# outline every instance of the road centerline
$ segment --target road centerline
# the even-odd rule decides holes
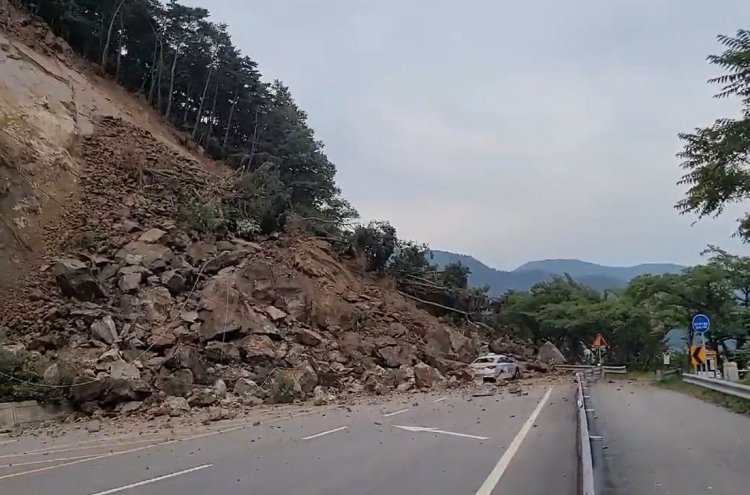
[[[410,408],[407,408],[393,412],[385,414],[384,413],[384,417],[389,417],[404,413],[410,410]]]
[[[519,449],[523,441],[528,434],[541,411],[547,402],[555,386],[550,386],[527,420],[522,426],[507,449],[503,454],[494,468],[475,495],[490,495],[499,482],[506,470],[509,464]]]
[[[308,440],[320,437],[326,435],[341,431],[348,429],[348,426],[344,426],[337,428],[330,430],[329,430],[316,434],[301,438],[303,439],[301,440]]]
[[[203,465],[158,477],[127,485],[113,489],[95,493],[94,495],[107,495],[149,484],[187,474],[211,467],[214,464],[206,464]]]

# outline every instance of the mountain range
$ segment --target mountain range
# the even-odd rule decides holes
[[[469,282],[472,286],[490,286],[490,295],[497,296],[509,290],[529,290],[534,284],[550,279],[554,276],[568,274],[578,282],[599,290],[611,289],[624,287],[632,279],[640,275],[649,274],[678,273],[686,267],[680,265],[667,263],[649,263],[626,267],[606,266],[574,259],[553,259],[528,262],[511,271],[497,270],[483,263],[472,256],[437,250],[432,250],[432,262],[440,267],[459,261],[470,269]]]

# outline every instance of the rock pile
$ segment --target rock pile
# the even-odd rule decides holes
[[[0,324],[28,350],[41,354],[49,364],[43,376],[47,385],[73,383],[71,398],[87,413],[105,409],[129,413],[142,408],[156,414],[178,415],[192,407],[226,407],[230,404],[254,405],[262,401],[286,401],[308,396],[322,405],[336,396],[455,385],[468,377],[464,366],[476,356],[478,343],[420,310],[391,289],[363,278],[344,264],[326,242],[290,236],[273,236],[258,242],[201,234],[177,223],[180,195],[191,189],[208,198],[221,195],[225,178],[207,172],[202,165],[165,147],[147,133],[111,117],[101,121],[99,131],[83,142],[84,167],[78,197],[66,204],[65,220],[50,227],[47,264],[16,292],[14,302],[0,309]]]

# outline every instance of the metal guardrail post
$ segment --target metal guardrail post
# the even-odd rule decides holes
[[[582,382],[585,380],[584,373],[576,373],[577,383],[577,406],[578,428],[580,449],[579,454],[580,476],[580,493],[583,495],[595,495],[593,465],[591,445],[590,441],[588,420],[586,412],[586,404],[583,392]]]

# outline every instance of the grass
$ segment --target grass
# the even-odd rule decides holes
[[[750,401],[698,386],[686,383],[679,376],[671,376],[661,382],[655,382],[654,384],[659,387],[690,395],[706,402],[715,404],[736,413],[750,416]]]

